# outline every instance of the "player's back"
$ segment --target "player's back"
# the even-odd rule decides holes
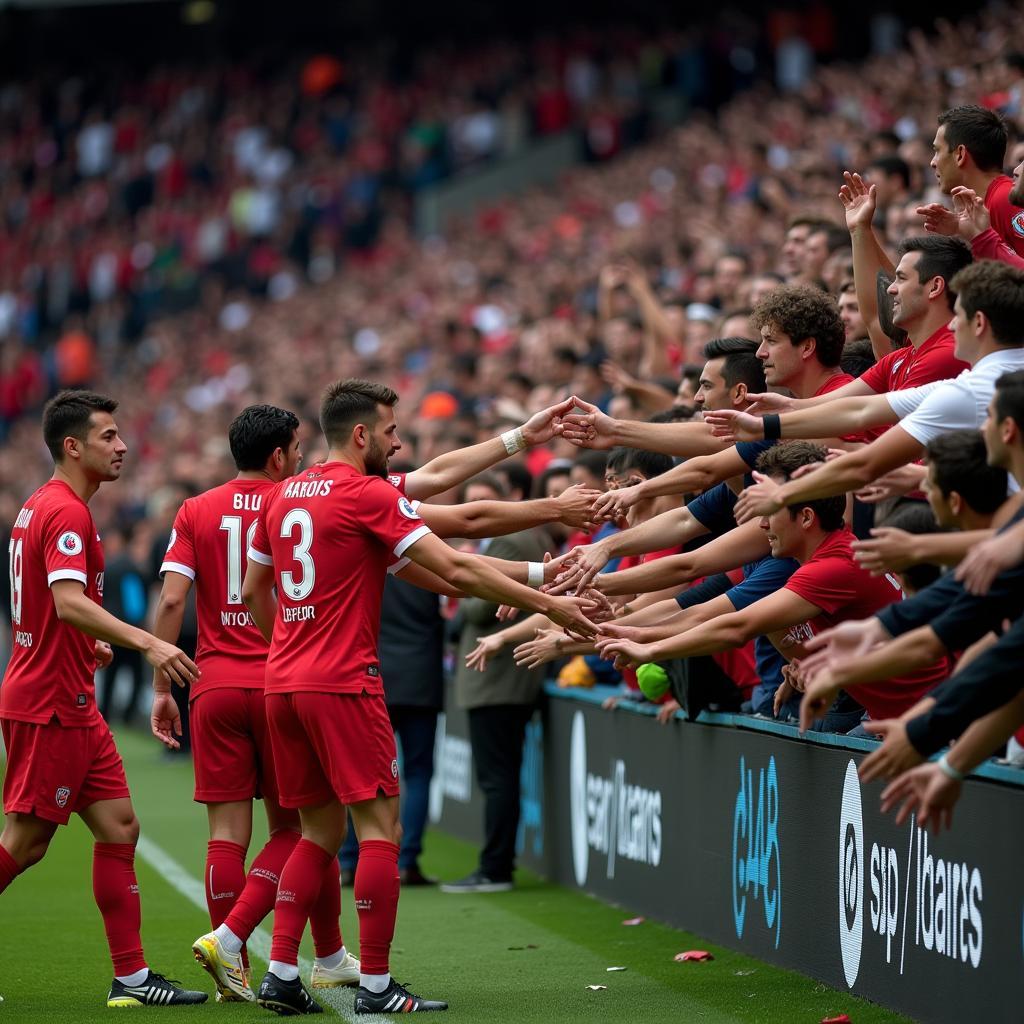
[[[268,498],[249,553],[255,561],[274,566],[278,604],[266,680],[267,692],[313,691],[382,693],[377,651],[382,593],[388,565],[429,530],[406,498],[380,477],[363,475],[348,464],[333,462],[314,467],[280,484]]]
[[[202,675],[192,686],[192,697],[211,687],[259,688],[263,686],[268,646],[243,603],[241,591],[247,550],[263,503],[276,484],[266,479],[235,479],[185,501],[177,515],[160,573],[177,572],[195,581],[198,635],[195,659]]]
[[[0,717],[45,724],[55,716],[65,726],[89,725],[98,720],[94,690],[95,640],[58,617],[50,587],[61,579],[82,583],[89,599],[102,604],[104,562],[101,543],[87,505],[64,481],[50,480],[30,496],[16,518],[9,544],[13,646],[11,656],[0,691]]]

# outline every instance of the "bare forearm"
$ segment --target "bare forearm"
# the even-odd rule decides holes
[[[594,578],[591,585],[607,596],[616,596],[640,594],[690,582],[699,575],[694,571],[691,556],[683,554],[661,558],[651,562],[613,573],[603,573]]]
[[[910,552],[914,564],[931,563],[950,566],[957,565],[975,545],[989,539],[993,534],[993,530],[978,530],[973,531],[915,535],[910,542]]]
[[[631,555],[641,555],[691,541],[710,532],[683,506],[661,514],[643,523],[613,535],[600,543],[605,549],[610,558]]]
[[[867,683],[878,682],[904,675],[924,667],[941,657],[947,652],[930,627],[926,626],[909,632],[875,648],[854,662],[845,664],[833,670],[837,682],[845,688]]]
[[[865,486],[879,475],[873,472],[868,461],[867,447],[839,457],[800,478],[790,480],[781,489],[780,498],[786,505],[845,494]]]
[[[149,648],[152,635],[117,618],[86,596],[84,591],[79,594],[62,598],[57,608],[58,617],[64,622],[93,638],[133,650],[144,651]]]
[[[709,426],[701,421],[692,421],[684,423],[652,424],[631,420],[615,420],[615,444],[676,456],[690,457],[717,453],[730,446],[728,442],[714,436]]]
[[[1024,721],[1024,690],[1009,703],[977,720],[967,729],[947,755],[948,762],[956,769],[965,774],[976,768],[1012,736]]]
[[[269,643],[272,638],[274,620],[276,616],[276,603],[271,588],[261,588],[257,591],[246,591],[243,587],[243,599],[254,622],[265,640]]]
[[[859,311],[868,330],[876,360],[892,350],[892,342],[880,328],[877,299],[877,272],[882,269],[891,277],[895,269],[878,242],[872,227],[866,226],[854,230],[851,234],[855,289]]]
[[[480,473],[506,458],[508,452],[501,437],[494,437],[482,443],[439,455],[424,466],[407,475],[406,482],[406,493],[410,499],[423,500],[452,488]]]
[[[782,414],[780,420],[781,437],[788,439],[826,438],[855,433],[871,426],[897,422],[898,418],[882,396],[871,395],[835,399],[813,406],[807,406]]]
[[[650,650],[651,660],[662,660],[711,654],[741,646],[751,638],[737,616],[726,615],[701,624],[683,633],[665,639],[652,644]]]
[[[560,511],[556,499],[545,498],[523,502],[482,500],[469,503],[460,508],[464,516],[458,536],[468,539],[477,539],[507,535],[554,522],[559,521]]]
[[[158,602],[152,626],[152,633],[160,639],[173,644],[177,643],[180,633],[184,617],[185,605],[184,601],[167,601],[162,596]]]

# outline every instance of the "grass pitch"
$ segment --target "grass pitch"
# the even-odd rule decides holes
[[[642,1021],[646,1024],[813,1022],[845,1012],[855,1024],[896,1024],[905,1018],[792,972],[784,971],[651,921],[636,927],[621,926],[632,914],[520,872],[518,889],[506,894],[456,896],[422,888],[403,892],[393,956],[394,975],[421,995],[449,1000],[451,1024]],[[111,1019],[104,1002],[111,972],[101,920],[91,898],[91,837],[77,818],[58,833],[45,860],[19,879],[0,897],[0,1023],[78,1024]],[[122,730],[117,736],[145,837],[181,866],[200,890],[207,834],[204,810],[192,802],[191,765],[183,760],[167,761],[149,737]],[[206,914],[140,856],[136,861],[143,902],[143,940],[150,965],[191,987],[212,991],[208,979],[191,960],[190,942],[209,927]],[[460,877],[475,867],[474,848],[435,832],[427,838],[424,871],[443,878]],[[141,1012],[177,1020],[268,1021],[272,1016],[255,1006],[215,1003],[194,1008],[152,1008]],[[351,990],[331,996],[323,1021],[351,1017]],[[357,953],[355,913],[349,893],[343,893],[343,934]],[[676,952],[695,948],[710,950],[716,959],[708,963],[675,963]],[[266,836],[258,815],[252,851]],[[253,957],[256,979],[265,965]],[[588,985],[608,986],[591,992]]]

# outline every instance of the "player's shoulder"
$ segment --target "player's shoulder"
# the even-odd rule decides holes
[[[50,480],[35,491],[25,503],[25,507],[33,511],[33,519],[38,522],[54,518],[72,519],[91,523],[91,514],[86,503],[65,484],[56,480]]]

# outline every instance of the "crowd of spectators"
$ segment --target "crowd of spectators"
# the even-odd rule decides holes
[[[613,661],[627,676],[630,665],[698,658],[749,645],[747,662],[716,662],[719,675],[673,684],[675,707],[699,688],[707,704],[794,715],[801,690],[806,724],[825,715],[827,729],[861,728],[908,712],[982,635],[949,626],[876,674],[845,678],[833,662],[923,625],[895,604],[901,585],[883,574],[897,559],[862,548],[878,586],[854,580],[856,567],[842,522],[851,517],[862,538],[896,506],[903,536],[929,531],[906,510],[929,492],[934,510],[967,484],[940,481],[938,439],[953,426],[972,433],[975,443],[994,392],[996,425],[1023,420],[1018,329],[1007,314],[1023,304],[1024,30],[1002,8],[910,33],[906,50],[755,82],[715,111],[694,110],[683,123],[645,144],[579,163],[556,188],[527,192],[450,223],[443,236],[417,239],[403,198],[458,166],[509,151],[580,116],[595,157],[643,135],[645,89],[665,83],[669,50],[636,44],[603,61],[552,55],[536,67],[481,53],[441,74],[425,56],[422,78],[395,88],[368,77],[357,105],[338,85],[361,77],[361,67],[330,59],[308,65],[303,76],[261,83],[243,74],[154,75],[115,114],[69,85],[0,96],[10,127],[3,139],[21,172],[3,180],[0,521],[50,472],[33,414],[55,386],[99,384],[119,398],[129,469],[118,486],[104,489],[92,504],[100,528],[134,527],[145,536],[164,533],[182,496],[230,476],[226,424],[244,404],[270,402],[296,410],[306,423],[307,460],[320,454],[314,415],[319,383],[348,375],[386,380],[402,394],[403,461],[418,464],[522,422],[535,410],[575,394],[581,411],[564,424],[563,436],[520,460],[531,474],[595,468],[578,449],[615,447],[599,509],[623,531],[643,530],[655,518],[680,513],[676,544],[621,545],[615,554],[662,556],[619,566],[606,583],[586,553],[556,563],[564,581],[591,588],[603,618],[629,616],[626,631],[610,626],[565,680],[587,684]],[[633,617],[655,604],[625,600],[663,586],[722,576],[697,602],[678,594],[671,615]],[[1019,480],[1019,434],[985,425],[989,462]],[[571,653],[556,636],[517,648],[516,661],[532,668]],[[915,392],[988,360],[944,405]],[[965,515],[959,499],[953,520],[989,531],[1018,515],[1014,498],[983,526]],[[789,575],[760,591],[764,562],[789,562]],[[859,633],[848,642],[842,624],[882,621],[888,634]],[[758,694],[771,638],[778,653],[769,692]],[[831,703],[840,682],[859,686],[860,701]],[[830,438],[851,450],[837,457],[805,439]],[[653,465],[628,450],[681,458],[681,465]],[[180,312],[167,307],[167,281],[180,281]],[[766,387],[784,387],[791,397],[756,401]],[[926,580],[904,577],[904,589],[931,592]],[[749,474],[739,501],[726,481]],[[416,86],[448,79],[450,94]]]

